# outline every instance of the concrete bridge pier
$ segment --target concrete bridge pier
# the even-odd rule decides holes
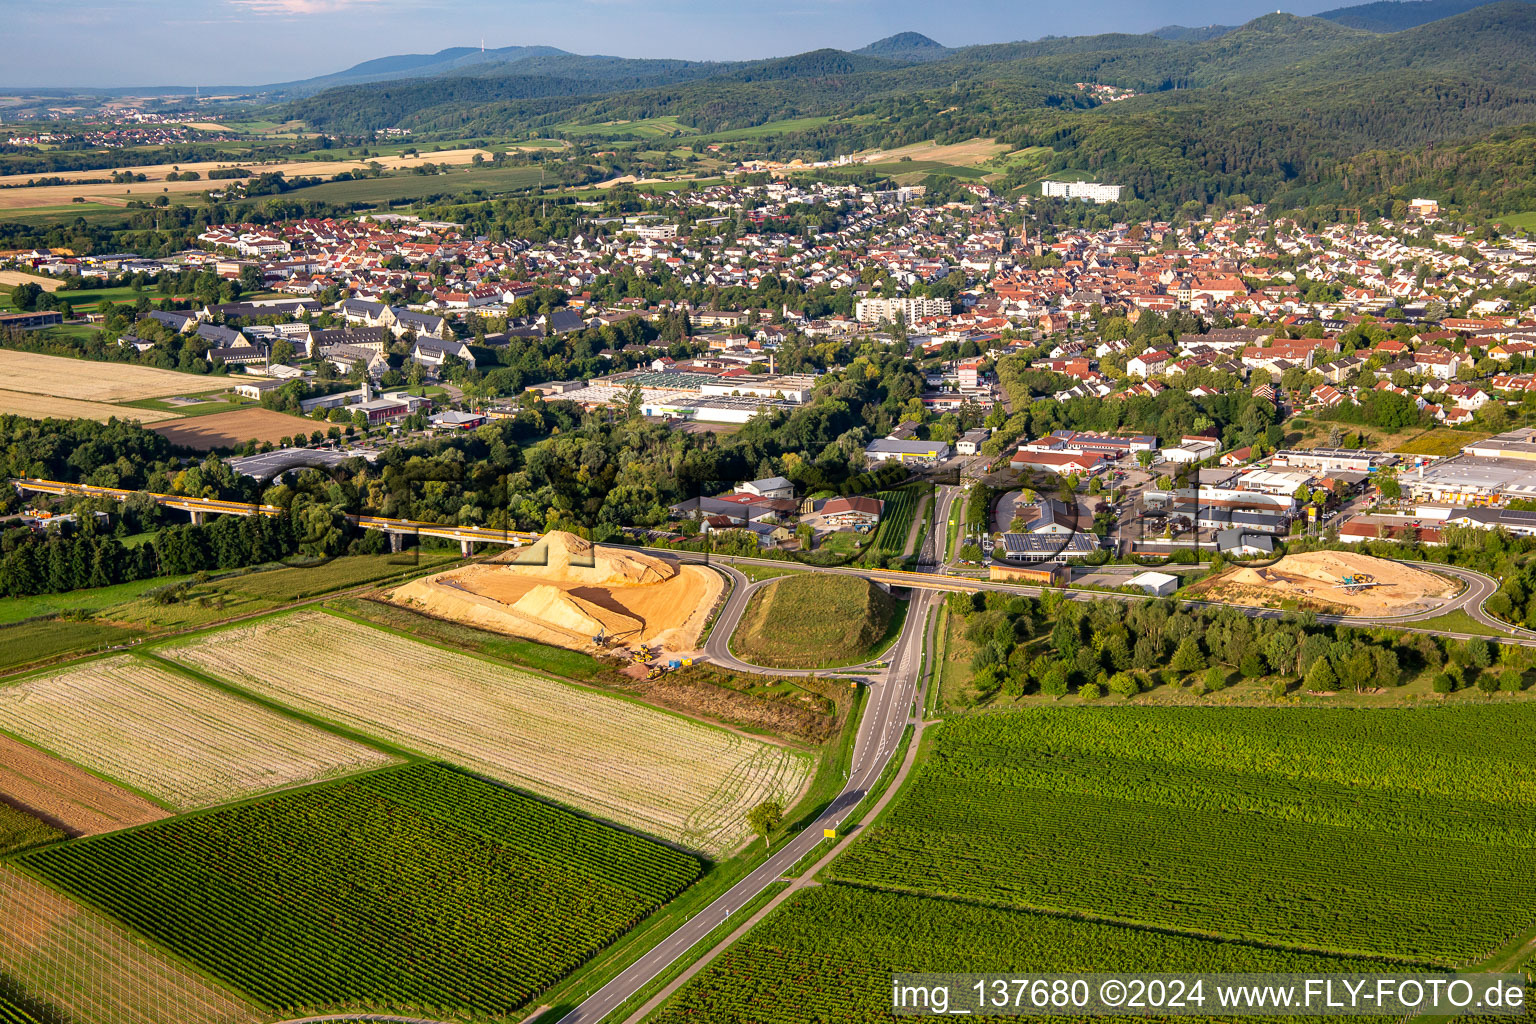
[[[197,510],[189,510],[192,524],[199,526],[204,525],[207,513],[202,510]]]
[[[472,541],[465,539],[461,541],[461,554],[466,557],[471,556],[474,552],[474,546]]]
[[[399,554],[403,548],[403,535],[397,532],[388,532],[391,553]]]

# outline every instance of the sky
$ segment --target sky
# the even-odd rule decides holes
[[[0,0],[0,20],[7,34],[6,58],[0,66],[0,85],[47,87],[268,84],[327,74],[376,57],[402,53],[428,53],[452,46],[550,45],[581,54],[731,60],[781,56],[824,47],[853,49],[899,31],[918,31],[950,46],[1116,31],[1143,32],[1165,25],[1237,24],[1274,10],[1273,0],[1102,0],[1088,4],[1037,0],[781,0],[781,6],[747,0],[321,0],[71,0],[67,3]],[[1285,10],[1304,15],[1339,6],[1349,0],[1297,0]]]

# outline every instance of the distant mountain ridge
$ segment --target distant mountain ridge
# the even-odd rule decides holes
[[[282,93],[295,96],[307,94],[333,87],[461,73],[483,64],[510,64],[537,57],[560,56],[574,56],[565,51],[554,47],[537,45],[533,46],[511,46],[489,49],[470,47],[451,47],[432,54],[414,54],[394,55],[368,60],[338,72],[306,79],[257,87],[251,91]]]

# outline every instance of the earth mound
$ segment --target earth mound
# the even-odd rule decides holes
[[[523,575],[591,586],[636,586],[664,582],[677,576],[679,569],[677,565],[655,556],[600,546],[568,532],[553,531],[534,544],[494,560]]]
[[[612,636],[638,633],[643,630],[644,622],[636,617],[604,607],[550,584],[541,584],[527,591],[511,605],[511,610],[516,614],[585,636],[607,635]]]
[[[705,566],[683,564],[640,551],[594,544],[572,534],[556,530],[528,547],[508,552],[490,560],[411,581],[388,593],[388,600],[430,615],[565,648],[592,651],[645,644],[680,652],[693,651],[725,585],[722,576]]]
[[[1333,614],[1390,617],[1435,609],[1458,591],[1459,584],[1424,569],[1355,552],[1317,551],[1288,555],[1271,565],[1259,567],[1234,567],[1189,587],[1187,596],[1213,599],[1253,607],[1294,607]],[[1361,581],[1364,585],[1346,586],[1345,577]]]

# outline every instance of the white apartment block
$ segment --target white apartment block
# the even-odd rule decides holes
[[[856,317],[861,322],[871,324],[894,321],[899,312],[909,325],[923,317],[950,315],[953,311],[951,302],[947,299],[931,298],[866,298],[856,303]]]
[[[1042,196],[1069,199],[1079,199],[1100,204],[1120,201],[1125,187],[1094,182],[1062,181],[1041,181]]]

